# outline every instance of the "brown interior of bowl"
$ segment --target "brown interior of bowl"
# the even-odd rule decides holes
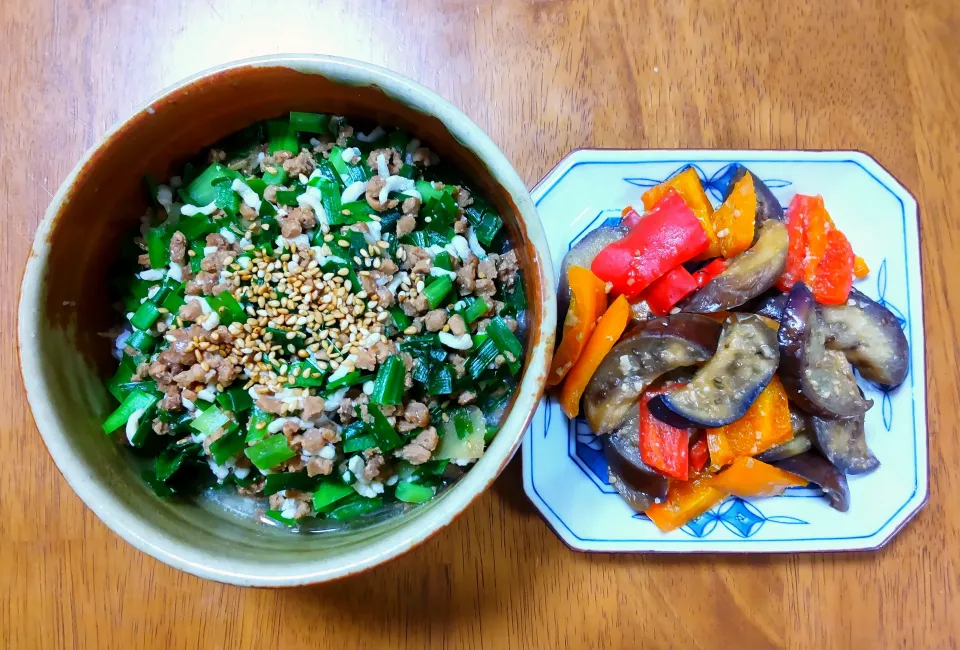
[[[74,473],[71,484],[92,478],[131,513],[169,540],[181,540],[218,557],[266,563],[291,562],[291,556],[276,551],[287,551],[305,560],[336,556],[339,546],[366,544],[378,530],[350,531],[339,543],[328,536],[324,545],[310,544],[307,537],[288,535],[227,516],[212,516],[195,504],[171,503],[157,499],[140,480],[127,452],[100,432],[99,424],[112,407],[102,381],[116,366],[110,355],[113,341],[101,334],[120,320],[111,307],[108,274],[122,242],[147,208],[141,181],[148,173],[161,180],[179,172],[176,166],[226,136],[254,122],[296,110],[332,113],[406,129],[460,170],[469,183],[497,207],[520,258],[528,301],[527,377],[533,348],[548,346],[539,356],[535,384],[525,385],[533,402],[516,431],[502,432],[513,440],[495,440],[502,470],[532,414],[545,375],[544,358],[552,344],[552,325],[544,327],[546,271],[512,198],[524,191],[510,167],[513,196],[496,179],[503,169],[492,169],[471,149],[461,144],[462,124],[452,131],[439,119],[429,114],[431,99],[412,86],[386,92],[375,85],[348,85],[314,72],[301,72],[282,65],[259,62],[219,70],[165,93],[148,108],[135,114],[97,148],[77,171],[50,226],[38,304],[41,314],[21,314],[21,336],[37,337],[38,367],[28,370],[55,406],[42,419],[62,437],[81,468]],[[415,520],[448,496],[449,492],[400,519]],[[136,543],[139,532],[132,520],[123,536]],[[37,333],[24,333],[23,322],[35,322]],[[412,97],[417,108],[409,107],[395,97]],[[224,571],[215,577],[233,581]],[[193,571],[187,559],[178,564]]]

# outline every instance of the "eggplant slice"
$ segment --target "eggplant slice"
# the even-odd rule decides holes
[[[881,464],[867,446],[864,425],[864,415],[855,417],[841,420],[813,417],[812,421],[817,447],[831,463],[846,474],[856,475],[869,473],[877,469]]]
[[[795,407],[790,405],[790,418],[792,431],[794,436],[791,440],[770,449],[758,455],[756,459],[769,463],[781,460],[807,452],[813,447],[812,434],[809,418]]]
[[[610,483],[636,512],[643,512],[655,503],[661,502],[666,498],[668,489],[668,479],[645,464],[640,457],[639,444],[639,408],[634,415],[628,417],[621,428],[609,436],[604,437],[604,452],[608,467],[608,478]]]
[[[792,401],[808,413],[822,417],[839,419],[863,415],[874,403],[863,397],[853,374],[852,367],[843,354],[825,347],[825,334],[812,293],[803,282],[799,282],[793,287],[783,311],[778,336],[780,351],[780,377]]]
[[[565,256],[561,265],[559,287],[557,296],[558,304],[557,316],[558,320],[558,330],[562,330],[563,325],[571,297],[571,293],[567,277],[569,268],[573,266],[580,266],[590,270],[593,261],[601,250],[611,243],[623,238],[630,230],[623,226],[603,226],[590,232],[573,247]]]
[[[598,434],[611,432],[620,426],[641,395],[653,382],[666,373],[678,368],[704,364],[716,353],[721,330],[720,324],[710,317],[694,314],[677,314],[668,317],[651,320],[619,342],[606,356],[587,386],[584,397],[586,419],[592,430]]]
[[[679,428],[716,427],[732,423],[743,416],[772,378],[778,367],[779,355],[775,330],[766,324],[758,315],[738,315],[726,319],[715,356],[698,371],[690,382],[681,388],[653,398],[649,403],[650,412],[662,421]]]
[[[909,369],[909,351],[906,337],[894,314],[859,291],[852,289],[846,304],[838,306],[821,306],[820,311],[822,325],[825,330],[826,347],[843,353],[864,378],[888,389],[900,385],[906,377]]]
[[[774,466],[802,477],[812,483],[819,485],[830,502],[831,507],[841,512],[847,512],[849,508],[850,495],[846,476],[825,458],[813,452],[808,452],[776,462]]]
[[[727,182],[726,187],[723,192],[725,200],[736,184],[744,175],[749,173],[752,177],[757,200],[757,206],[755,218],[755,232],[758,233],[763,223],[769,220],[784,221],[784,209],[767,185],[747,168],[739,164],[734,164],[721,178],[721,182]]]
[[[728,310],[741,305],[758,296],[770,288],[781,275],[785,265],[789,240],[786,227],[778,221],[768,220],[761,226],[756,243],[749,249],[731,259],[727,268],[710,282],[687,298],[678,305],[682,312],[707,313]]]
[[[779,322],[782,316],[783,309],[788,298],[788,294],[784,294],[777,289],[771,289],[771,290],[744,305],[740,310],[746,312],[764,316]]]

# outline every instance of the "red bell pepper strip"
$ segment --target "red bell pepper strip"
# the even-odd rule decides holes
[[[689,454],[689,471],[696,474],[701,472],[706,466],[709,460],[709,450],[706,437],[701,435],[690,447]]]
[[[718,258],[712,261],[694,273],[693,277],[697,284],[697,288],[701,288],[707,284],[720,274],[726,269],[727,265],[726,261]]]
[[[635,210],[632,206],[628,206],[622,210],[621,217],[621,225],[631,229],[637,225],[643,216]]]
[[[653,282],[644,293],[643,296],[652,312],[658,316],[664,316],[668,314],[675,304],[698,288],[697,279],[682,266],[677,266]]]
[[[851,244],[841,231],[834,229],[827,232],[825,246],[811,281],[810,288],[817,302],[824,305],[843,305],[847,300],[854,280],[855,257]]]
[[[709,245],[706,232],[694,213],[675,189],[669,188],[662,199],[640,221],[626,236],[602,249],[593,262],[590,269],[602,280],[612,283],[615,292],[623,295],[629,300],[633,300],[655,280],[673,268],[705,251]]]
[[[777,288],[788,293],[796,283],[803,277],[806,252],[805,213],[815,208],[812,204],[820,197],[812,197],[796,194],[786,211],[786,222],[789,240],[786,264],[784,270],[776,284]]]
[[[642,396],[639,405],[640,412],[639,437],[640,452],[642,461],[663,475],[686,481],[689,474],[689,463],[688,456],[690,431],[686,429],[679,429],[664,423],[652,416],[648,407],[649,400],[664,391],[649,391]]]

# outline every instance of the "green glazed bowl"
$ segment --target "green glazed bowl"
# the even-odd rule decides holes
[[[385,69],[349,60],[313,55],[277,55],[236,62],[201,73],[167,89],[114,128],[77,165],[55,195],[39,227],[23,279],[19,310],[19,348],[22,374],[34,419],[56,464],[71,487],[108,527],[139,549],[168,564],[201,577],[239,585],[288,586],[322,582],[354,574],[402,554],[444,528],[491,484],[516,450],[541,396],[554,342],[556,313],[553,274],[543,229],[523,182],[493,142],[459,110],[427,89]],[[140,182],[145,173],[165,178],[181,161],[247,124],[292,110],[327,112],[366,118],[409,130],[462,170],[466,177],[495,203],[519,252],[529,305],[525,366],[517,393],[500,431],[482,458],[462,479],[431,502],[396,517],[360,528],[314,535],[290,533],[235,516],[208,502],[170,502],[157,498],[142,481],[131,454],[102,433],[100,422],[112,408],[102,380],[111,373],[110,339],[101,335],[115,317],[107,298],[108,272],[121,240],[145,209]]]

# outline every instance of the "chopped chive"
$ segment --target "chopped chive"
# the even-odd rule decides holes
[[[380,497],[369,499],[363,498],[353,502],[345,504],[335,509],[328,514],[328,518],[340,521],[348,521],[356,518],[362,515],[378,510],[382,507],[383,503]]]
[[[202,414],[192,421],[191,427],[199,433],[203,435],[208,435],[230,422],[230,418],[220,409],[213,405],[205,410]]]
[[[370,431],[377,441],[377,447],[384,453],[401,446],[402,442],[393,427],[382,413],[380,407],[371,403],[368,407],[368,411],[374,420],[370,426]]]
[[[102,426],[105,433],[110,433],[125,425],[133,414],[138,411],[145,411],[154,405],[159,399],[159,395],[136,390],[130,393],[119,407],[107,417]]]
[[[397,405],[401,403],[404,389],[405,366],[398,356],[394,355],[387,358],[379,368],[370,398],[370,404],[387,405]]]
[[[270,469],[294,457],[296,453],[289,446],[286,438],[283,434],[279,433],[264,439],[245,449],[244,453],[258,469],[262,471]]]
[[[511,373],[516,374],[520,368],[520,361],[522,354],[522,344],[510,330],[503,319],[498,316],[491,320],[486,329],[487,333],[498,349],[504,355]]]
[[[424,289],[423,293],[426,298],[431,309],[436,309],[443,301],[453,288],[453,281],[447,276],[441,276]]]
[[[157,305],[152,300],[148,300],[141,304],[131,319],[131,324],[139,330],[146,330],[156,322],[160,315]]]
[[[216,400],[223,408],[236,414],[247,411],[253,407],[253,401],[247,391],[238,386],[234,386],[225,391],[218,394]]]
[[[314,493],[313,498],[313,506],[315,511],[319,513],[326,512],[333,509],[332,506],[354,492],[352,487],[339,482],[327,480],[323,482]]]
[[[416,504],[428,501],[434,497],[435,491],[433,488],[406,481],[402,481],[397,484],[395,494],[397,500],[408,503]]]
[[[289,116],[290,126],[293,130],[303,132],[321,134],[326,133],[330,124],[330,116],[325,114],[306,112],[291,111]]]
[[[299,151],[299,147],[296,134],[296,130],[292,128],[288,120],[268,120],[267,127],[269,142],[268,148],[271,155],[279,151],[287,151],[295,154]]]

